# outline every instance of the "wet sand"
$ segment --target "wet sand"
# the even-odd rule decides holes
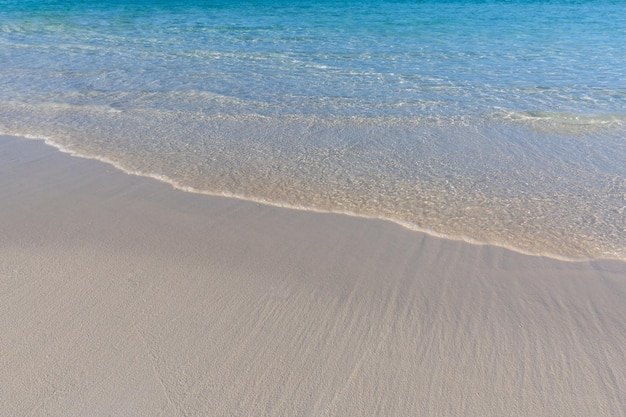
[[[0,382],[0,415],[61,416],[336,416],[359,415],[402,416],[626,416],[626,264],[618,261],[570,262],[525,255],[497,247],[446,240],[411,231],[388,222],[277,208],[234,199],[197,195],[176,190],[155,180],[127,175],[104,163],[68,156],[38,141],[0,136]]]

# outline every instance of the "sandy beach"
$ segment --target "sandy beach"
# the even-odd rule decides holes
[[[569,262],[524,255],[501,248],[440,239],[382,221],[277,208],[239,200],[186,193],[152,179],[128,175],[98,161],[71,157],[39,141],[1,136],[0,140],[0,416],[622,416],[626,415],[626,264],[615,261]]]

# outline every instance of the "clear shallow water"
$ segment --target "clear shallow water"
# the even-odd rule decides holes
[[[608,257],[626,259],[626,8],[621,1],[514,1],[507,2],[449,1],[403,2],[379,1],[314,2],[259,1],[255,2],[162,1],[128,5],[120,1],[106,1],[87,6],[68,1],[0,1],[0,132],[45,137],[67,150],[111,162],[128,171],[156,177],[188,190],[236,196],[281,205],[391,219],[413,228],[445,236],[502,245],[526,252],[571,258]]]

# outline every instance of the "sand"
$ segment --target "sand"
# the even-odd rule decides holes
[[[626,264],[616,261],[572,262],[529,256],[500,248],[442,239],[407,230],[388,222],[278,208],[238,200],[185,193],[151,179],[127,175],[104,163],[68,156],[40,142],[2,136],[0,148],[0,416],[622,416],[626,415]]]

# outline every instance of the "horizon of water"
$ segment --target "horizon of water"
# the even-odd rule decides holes
[[[0,1],[0,133],[44,138],[63,150],[108,162],[128,172],[155,177],[188,191],[230,196],[290,207],[386,219],[443,237],[504,246],[528,253],[571,259],[602,258],[626,259],[626,8],[618,1],[395,1],[383,0],[330,2],[272,1],[225,2],[193,1],[124,2],[108,0],[91,5],[67,1]]]

